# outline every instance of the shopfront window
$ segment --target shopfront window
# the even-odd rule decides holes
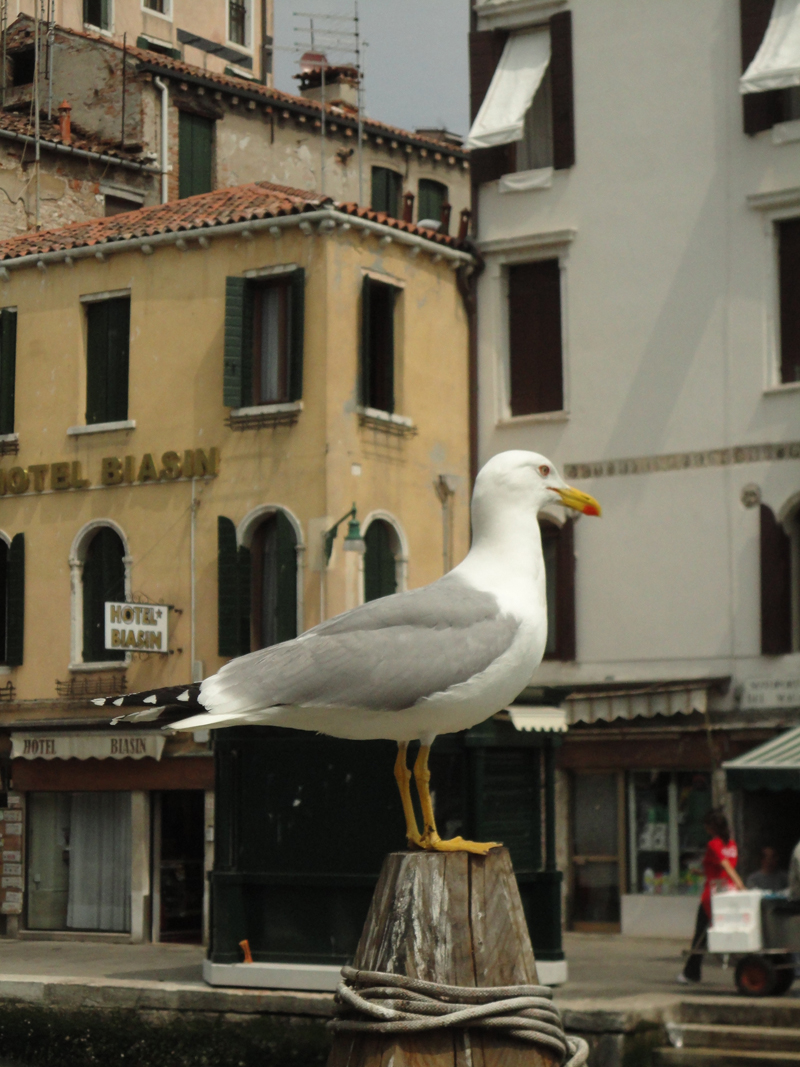
[[[125,792],[56,793],[58,792],[28,793],[27,924],[29,929],[48,930],[129,931],[131,924],[131,793]]]
[[[702,862],[707,840],[703,825],[706,814],[712,807],[710,776],[706,773],[651,771],[647,772],[632,772],[628,777],[628,820],[630,892],[655,894],[700,893],[703,882]]]

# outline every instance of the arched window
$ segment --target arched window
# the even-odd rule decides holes
[[[548,635],[544,658],[559,660],[574,660],[576,656],[575,623],[575,569],[573,527],[572,519],[560,526],[544,517],[540,522],[546,579],[547,597]]]
[[[282,511],[277,511],[260,523],[253,534],[250,551],[251,569],[251,592],[252,650],[262,648],[297,637],[297,541],[293,525]]]
[[[370,524],[364,536],[365,545],[364,566],[364,592],[366,602],[395,593],[397,589],[397,570],[398,540],[396,532],[389,523],[381,519],[375,519]]]
[[[82,573],[83,609],[83,662],[91,663],[125,659],[125,650],[105,650],[105,601],[125,601],[125,548],[121,539],[114,530],[106,526],[100,526],[94,533],[86,547]]]
[[[761,629],[761,652],[765,655],[780,655],[800,651],[800,508],[795,507],[781,523],[767,504],[760,505]]]

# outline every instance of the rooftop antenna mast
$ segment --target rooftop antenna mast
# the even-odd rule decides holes
[[[305,12],[294,12],[295,18],[309,18],[309,27],[294,27],[295,32],[309,35],[307,41],[295,41],[295,50],[305,52],[310,48],[310,53],[321,58],[316,58],[321,76],[322,110],[321,119],[321,159],[320,192],[324,192],[324,183],[326,136],[326,71],[329,65],[327,57],[328,53],[339,53],[355,59],[357,82],[357,121],[358,203],[363,203],[363,157],[362,152],[363,130],[363,87],[364,73],[362,63],[362,51],[368,44],[361,40],[358,1],[354,0],[354,16],[324,14]],[[314,69],[310,64],[315,61],[309,59],[309,69]],[[348,23],[353,29],[347,28]]]

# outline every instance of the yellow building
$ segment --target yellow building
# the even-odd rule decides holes
[[[213,770],[207,733],[165,738],[146,722],[115,733],[91,696],[187,682],[212,674],[228,657],[290,637],[364,599],[431,582],[468,550],[468,323],[458,284],[474,263],[455,238],[296,190],[260,182],[0,243],[0,591],[8,605],[0,649],[0,724],[6,744],[2,908],[10,932],[27,929],[113,930],[135,938],[196,936],[200,929],[203,875],[213,834]],[[324,535],[355,505],[360,530],[343,521],[334,540]],[[110,859],[91,875],[89,858],[99,851]]]

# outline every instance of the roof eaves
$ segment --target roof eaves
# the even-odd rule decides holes
[[[321,104],[265,87],[257,88],[250,82],[216,74],[204,74],[198,67],[198,73],[190,72],[165,64],[157,59],[141,58],[139,64],[139,70],[153,73],[179,81],[210,88],[272,107],[281,108],[294,113],[316,118],[321,115]],[[444,156],[452,156],[461,161],[466,161],[470,158],[467,150],[417,135],[364,116],[362,126],[365,131],[418,148],[440,153]],[[358,118],[328,104],[326,115],[338,124],[356,130],[358,126]]]

